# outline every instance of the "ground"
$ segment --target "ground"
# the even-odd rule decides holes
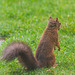
[[[34,54],[38,44],[41,36],[47,24],[48,20],[50,16],[54,18],[58,17],[58,18],[61,23],[61,29],[59,31],[59,40],[61,49],[59,52],[58,50],[54,51],[56,59],[55,64],[59,64],[54,68],[55,67],[47,68],[43,68],[28,72],[18,63],[17,59],[8,63],[5,63],[5,61],[0,61],[0,75],[33,75],[74,75],[75,73],[74,69],[75,63],[75,30],[75,1],[73,0],[0,0],[0,37],[6,37],[6,39],[2,44],[2,46],[0,46],[0,59],[2,54],[1,52],[6,46],[6,45],[15,40],[19,40],[22,41],[27,42],[32,49],[33,53]]]

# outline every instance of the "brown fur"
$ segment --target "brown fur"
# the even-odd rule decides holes
[[[59,47],[58,48],[58,50],[60,50],[60,46],[58,40],[58,31],[60,28],[60,21],[59,23],[58,18],[54,19],[53,19],[50,17],[46,28],[41,38],[35,54],[35,59],[31,51],[31,48],[26,44],[22,42],[14,42],[7,46],[4,51],[3,58],[1,59],[8,61],[10,61],[16,58],[17,56],[19,61],[23,66],[27,67],[28,70],[35,69],[36,68],[46,66],[47,67],[51,66],[50,67],[54,65],[55,61],[55,56],[53,52],[53,48],[56,49],[55,46]]]
[[[56,45],[58,48],[58,50],[60,50],[60,46],[58,40],[58,30],[60,27],[60,23],[56,17],[56,19],[52,19],[50,16],[48,24],[41,38],[38,46],[36,52],[35,56],[37,60],[38,61],[40,66],[42,67],[45,66],[50,67],[48,66],[53,66],[55,62],[55,56],[53,52],[53,47],[54,49]]]

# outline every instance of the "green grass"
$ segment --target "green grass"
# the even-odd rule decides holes
[[[55,63],[59,65],[55,68],[51,67],[52,68],[43,68],[28,72],[22,67],[20,63],[17,62],[17,59],[8,63],[3,62],[5,61],[0,61],[0,75],[75,75],[75,7],[75,0],[0,0],[0,37],[7,37],[6,41],[2,43],[2,46],[0,46],[0,59],[2,54],[1,52],[6,45],[15,40],[18,40],[26,42],[30,45],[33,51],[33,55],[34,54],[36,49],[41,36],[47,24],[48,20],[49,17],[52,16],[54,18],[58,17],[60,22],[61,22],[61,28],[59,32],[59,40],[61,48],[61,49],[59,52],[58,50],[54,51],[56,58],[56,59]],[[47,71],[48,70],[50,71]]]

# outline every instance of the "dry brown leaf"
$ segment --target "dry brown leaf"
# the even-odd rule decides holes
[[[54,64],[54,67],[52,68],[54,68],[59,64]]]

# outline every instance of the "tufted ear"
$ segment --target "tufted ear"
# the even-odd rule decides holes
[[[58,21],[58,18],[56,18],[56,21]]]
[[[49,19],[52,19],[51,15]]]

